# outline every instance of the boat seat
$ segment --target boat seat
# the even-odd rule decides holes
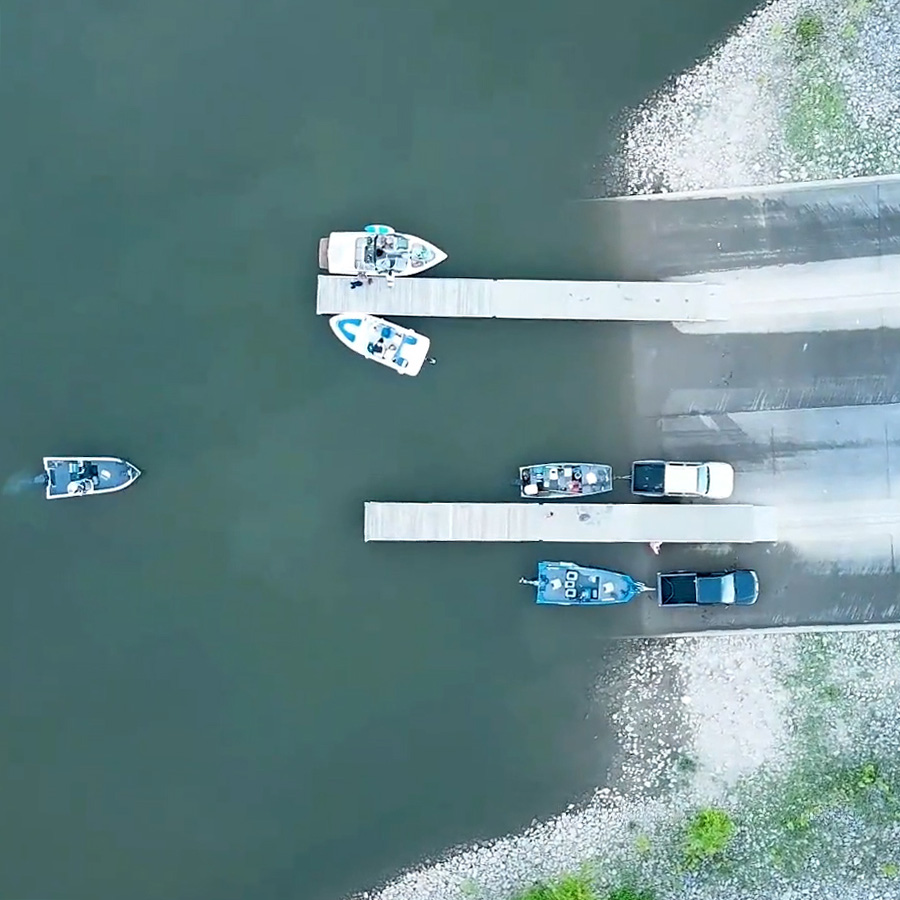
[[[592,589],[590,593],[591,599],[599,599],[599,593],[598,589]]]
[[[568,587],[565,592],[566,599],[575,599],[577,596],[577,590],[573,587]]]

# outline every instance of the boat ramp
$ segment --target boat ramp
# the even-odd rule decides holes
[[[707,274],[715,271],[883,257],[900,253],[900,174],[813,182],[606,198],[582,202],[584,232],[594,234],[616,261],[617,272],[628,278],[648,279]]]
[[[469,542],[649,543],[653,541],[694,544],[776,542],[778,538],[777,515],[774,507],[728,504],[656,504],[648,503],[580,504],[558,503],[438,503],[366,502],[365,507],[364,541]]]
[[[318,278],[317,309],[318,314],[335,314],[363,309],[370,314],[392,316],[581,320],[641,322],[696,322],[725,319],[728,315],[724,302],[719,297],[721,286],[699,282],[673,282],[557,281],[427,277],[397,278],[391,287],[379,278],[356,289],[351,288],[351,278],[321,274]]]

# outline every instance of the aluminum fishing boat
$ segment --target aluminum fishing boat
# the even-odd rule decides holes
[[[571,562],[549,562],[543,561],[538,563],[538,574],[536,579],[520,579],[519,583],[534,586],[536,590],[536,603],[549,605],[604,606],[627,603],[639,594],[653,589],[624,574],[605,569],[581,566]]]
[[[320,268],[331,274],[354,276],[358,278],[384,277],[390,285],[394,278],[419,274],[441,263],[447,258],[447,254],[431,243],[413,235],[398,232],[388,225],[367,225],[363,231],[351,232],[333,232],[320,240],[318,256]]]
[[[520,495],[524,498],[535,499],[574,498],[609,492],[613,486],[613,473],[610,466],[596,463],[550,463],[520,467],[519,472]]]
[[[111,493],[123,490],[131,485],[141,474],[140,470],[128,461],[113,457],[43,457],[46,498],[51,499],[90,496]]]
[[[330,326],[336,337],[350,349],[366,358],[386,366],[403,375],[416,376],[426,362],[435,362],[428,355],[430,344],[429,338],[375,316],[363,313],[341,313],[330,318]]]

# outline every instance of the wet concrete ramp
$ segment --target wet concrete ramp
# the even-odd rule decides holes
[[[644,279],[663,278],[729,269],[815,262],[879,256],[900,253],[900,175],[730,190],[662,194],[584,201],[598,240],[613,247],[620,277]]]

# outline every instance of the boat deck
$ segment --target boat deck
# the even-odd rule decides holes
[[[364,536],[366,541],[474,542],[647,543],[654,541],[697,544],[775,542],[779,538],[775,509],[763,506],[702,503],[680,504],[656,503],[580,504],[558,503],[416,503],[366,502]]]
[[[506,280],[493,279],[410,277],[396,279],[392,288],[380,278],[357,289],[351,289],[351,277],[320,275],[318,279],[317,314],[333,314],[363,309],[375,315],[400,316],[620,321],[689,322],[725,318],[726,312],[718,297],[718,286],[699,283]]]

